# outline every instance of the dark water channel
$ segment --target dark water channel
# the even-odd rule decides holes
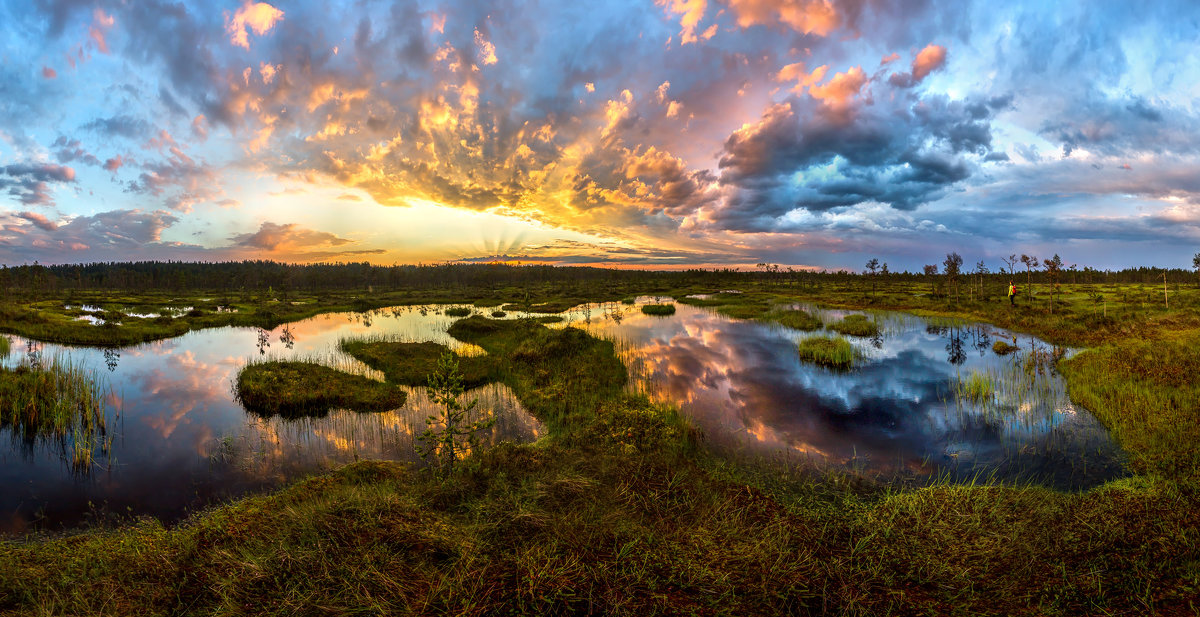
[[[851,339],[861,357],[855,369],[836,372],[799,361],[796,341],[811,335],[775,325],[728,319],[709,310],[680,305],[674,317],[647,317],[634,306],[601,303],[567,312],[567,322],[615,341],[634,378],[633,387],[680,406],[718,448],[904,479],[946,475],[959,479],[978,477],[1037,482],[1064,489],[1088,488],[1123,474],[1121,453],[1090,413],[1069,403],[1061,380],[1050,368],[1028,375],[1022,368],[1032,349],[1050,349],[1029,336],[1015,335],[1020,352],[1003,358],[991,352],[991,342],[1015,336],[988,326],[934,323],[901,314],[875,315],[883,333],[872,339]],[[26,440],[0,428],[0,533],[74,526],[93,517],[151,515],[170,522],[211,503],[274,487],[307,474],[361,458],[417,461],[413,439],[433,410],[422,389],[414,389],[403,408],[373,415],[334,410],[327,417],[298,420],[259,418],[244,411],[232,394],[233,379],[249,359],[265,357],[311,359],[360,374],[380,376],[336,349],[340,337],[383,335],[449,344],[461,353],[483,353],[446,335],[451,319],[437,306],[322,315],[262,333],[254,328],[220,328],[192,332],[178,338],[115,350],[39,344],[15,337],[6,365],[27,361],[31,351],[43,358],[59,356],[94,368],[112,389],[112,448],[86,471],[73,469],[62,443]],[[499,419],[485,441],[534,441],[544,429],[503,385],[490,385],[470,393]],[[976,371],[997,383],[995,396],[983,403],[957,400],[954,383]],[[816,311],[828,321],[841,313]]]

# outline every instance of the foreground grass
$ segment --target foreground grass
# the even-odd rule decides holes
[[[625,393],[625,372],[608,343],[571,328],[551,331],[532,322],[498,322],[475,316],[453,324],[450,334],[483,347],[496,363],[496,378],[510,385],[528,410],[547,424],[551,435],[534,445],[502,445],[469,459],[444,481],[391,463],[360,462],[280,491],[205,512],[173,530],[148,522],[120,529],[90,531],[69,537],[0,545],[0,612],[60,614],[571,614],[960,614],[964,615],[1195,614],[1200,587],[1199,394],[1191,378],[1200,362],[1200,334],[1185,313],[1129,329],[1154,340],[1110,334],[1111,342],[1061,363],[1072,397],[1092,410],[1124,446],[1138,475],[1079,495],[1032,487],[940,484],[917,490],[879,488],[859,479],[715,459],[674,411]],[[774,291],[736,299],[751,318],[770,312]],[[867,295],[849,291],[830,300],[849,306]]]
[[[854,350],[850,343],[841,337],[810,337],[800,341],[798,345],[799,355],[802,360],[829,367],[843,369],[848,368],[852,365],[854,358]]]
[[[400,407],[406,401],[407,393],[397,387],[310,362],[271,361],[249,364],[240,371],[235,386],[236,396],[247,410],[261,416],[281,415],[285,417],[324,416],[332,409],[346,409],[362,412],[380,412]]]

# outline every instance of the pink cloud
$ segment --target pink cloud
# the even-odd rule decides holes
[[[115,173],[124,163],[123,157],[119,155],[115,157],[107,159],[103,165],[103,169]]]
[[[278,21],[282,20],[284,12],[265,2],[246,2],[235,13],[231,19],[227,19],[227,31],[234,45],[249,49],[248,30],[260,36],[269,32]]]
[[[826,84],[810,86],[809,92],[812,97],[821,101],[832,108],[839,109],[847,107],[852,99],[859,93],[868,80],[861,67],[853,67],[845,73],[837,73]]]
[[[881,66],[888,64],[897,60],[900,58],[900,54],[895,52],[887,56],[884,56],[881,60]]]
[[[42,67],[42,76],[47,79],[53,79],[57,77],[57,73],[54,69],[47,66]]]

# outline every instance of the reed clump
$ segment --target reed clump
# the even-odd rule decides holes
[[[26,359],[14,368],[0,368],[0,427],[10,428],[27,442],[60,441],[75,470],[89,469],[97,452],[107,455],[111,441],[108,429],[110,414],[108,403],[110,392],[93,371],[75,362],[68,356],[55,356],[48,358]],[[1,336],[0,341],[7,343],[7,338]]]
[[[853,314],[847,316],[841,320],[828,325],[831,330],[846,335],[864,337],[876,336],[879,332],[878,325],[863,314]]]
[[[452,307],[454,308],[449,308],[444,311],[444,315],[452,317],[466,317],[472,314],[472,310],[470,308],[462,307]]]
[[[970,401],[976,403],[984,403],[992,400],[996,393],[997,387],[995,378],[988,374],[979,372],[973,372],[964,379],[960,376],[957,380],[955,386],[955,391],[958,399]]]
[[[802,340],[798,345],[799,355],[802,360],[833,368],[848,368],[853,364],[854,356],[853,346],[845,339],[841,337],[813,337]]]

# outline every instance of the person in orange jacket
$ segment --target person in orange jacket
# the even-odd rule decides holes
[[[1014,283],[1010,280],[1008,292],[1008,296],[1010,300],[1010,305],[1015,306],[1015,297],[1017,293],[1017,289]]]

